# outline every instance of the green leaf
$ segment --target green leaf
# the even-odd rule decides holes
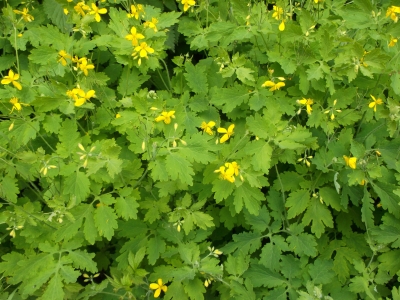
[[[260,191],[259,189],[251,187],[247,182],[245,182],[234,190],[234,200],[235,210],[238,214],[242,209],[244,204],[249,213],[254,215],[258,215],[260,208],[261,201],[264,199],[264,195]]]
[[[192,176],[194,175],[194,170],[193,172],[192,164],[187,160],[178,154],[174,153],[170,153],[165,159],[166,167],[167,172],[171,180],[175,180],[179,179],[182,183],[187,183],[185,184],[191,185],[193,184],[193,180]]]
[[[46,46],[42,46],[39,48],[31,50],[31,54],[27,57],[35,63],[43,65],[53,64],[56,65],[57,63],[58,54],[57,51],[52,48]]]
[[[333,263],[331,260],[324,260],[318,259],[314,261],[314,263],[309,265],[309,269],[308,272],[313,279],[314,284],[326,284],[330,283],[335,275],[336,274],[332,271]]]
[[[364,195],[362,199],[362,203],[361,212],[362,220],[366,225],[368,230],[374,227],[374,215],[373,213],[375,209],[374,206],[374,202],[366,188],[364,188]]]
[[[211,103],[217,106],[217,107],[221,107],[224,113],[228,113],[232,111],[236,107],[240,105],[244,102],[248,101],[250,95],[248,90],[245,86],[239,85],[235,85],[230,88],[214,89],[211,99]]]
[[[271,220],[268,210],[264,204],[258,212],[258,215],[254,215],[249,213],[245,211],[244,215],[247,223],[251,225],[253,229],[260,232],[264,232],[268,227]]]
[[[61,31],[65,33],[70,31],[72,28],[72,24],[67,23],[67,15],[64,14],[63,10],[63,6],[59,3],[53,0],[45,0],[43,3],[43,7],[45,12],[47,16]]]
[[[125,66],[122,72],[117,90],[122,96],[124,96],[131,95],[139,89],[143,83],[147,81],[150,77],[149,75],[142,75],[140,71],[136,68],[132,68],[130,69],[129,67]]]
[[[316,248],[317,244],[314,236],[311,235],[306,233],[301,233],[297,235],[292,235],[287,238],[287,241],[289,244],[290,249],[300,256],[303,254],[307,256],[315,257],[317,255],[317,251]]]
[[[77,125],[75,121],[71,119],[66,119],[62,124],[60,131],[58,136],[59,138],[60,143],[57,144],[57,152],[60,156],[64,158],[69,156],[73,153],[76,155],[77,150],[79,150],[78,146],[78,142],[79,134],[77,131]]]
[[[391,213],[398,218],[400,218],[400,207],[398,203],[400,202],[400,197],[398,196],[394,193],[393,192],[396,188],[396,186],[389,183],[375,182],[375,184],[373,184],[373,188],[376,193],[377,193],[381,200],[382,207],[387,210]]]
[[[65,179],[64,186],[64,190],[63,194],[65,195],[69,195],[72,197],[76,197],[77,204],[83,201],[84,201],[89,194],[90,190],[89,188],[90,186],[90,182],[89,180],[84,173],[77,171],[70,175]]]
[[[13,203],[17,203],[17,197],[19,193],[19,190],[16,179],[6,175],[7,176],[3,177],[0,183],[0,194],[7,200]]]
[[[255,140],[248,144],[247,145],[245,149],[247,150],[246,153],[248,153],[252,157],[251,161],[254,169],[256,171],[260,170],[266,174],[268,174],[271,166],[271,156],[272,158],[273,148],[268,144],[270,143],[260,140]]]
[[[311,232],[315,234],[318,239],[325,231],[325,227],[333,228],[333,221],[331,213],[328,208],[317,199],[312,199],[311,202],[303,216],[302,223],[307,226],[312,222],[311,228]]]
[[[250,279],[253,284],[255,287],[259,287],[264,286],[264,287],[273,288],[286,284],[286,279],[279,274],[280,273],[274,272],[261,265],[257,264],[251,264],[250,268],[245,272],[244,277]]]
[[[132,190],[131,195],[131,196],[118,197],[114,206],[116,212],[118,216],[119,216],[126,220],[132,219],[136,219],[137,217],[138,209],[139,205],[137,202],[138,199],[140,199],[140,195],[136,190]]]
[[[147,250],[148,256],[148,260],[150,264],[150,265],[154,265],[160,256],[160,254],[165,252],[166,243],[165,242],[159,235],[156,235],[156,236],[150,239],[149,238]]]
[[[356,293],[366,293],[370,299],[376,299],[372,293],[369,288],[369,281],[367,278],[359,276],[357,276],[349,280],[352,282],[349,285],[349,290]]]
[[[87,253],[85,249],[85,251],[77,250],[73,250],[75,251],[70,251],[68,257],[72,260],[74,267],[93,273],[97,273],[97,268],[96,264],[93,260],[96,254],[92,253]]]
[[[184,283],[184,289],[187,295],[189,295],[189,299],[198,300],[204,300],[204,296],[203,295],[206,291],[202,281],[200,279],[196,278],[195,279],[188,281],[190,282]]]
[[[250,262],[249,256],[246,256],[246,254],[240,251],[237,251],[235,256],[229,255],[224,265],[225,268],[228,273],[236,276],[239,277],[249,268],[249,260]]]
[[[111,208],[102,204],[100,204],[96,209],[94,213],[94,222],[99,232],[99,236],[104,236],[108,240],[110,241],[114,234],[114,229],[118,228],[117,220],[117,216],[115,214],[114,210]]]
[[[45,291],[40,299],[46,300],[47,299],[62,300],[64,299],[64,295],[63,284],[60,276],[56,273],[53,277],[49,282]]]
[[[186,72],[184,75],[186,79],[189,86],[193,92],[200,94],[207,94],[208,90],[207,76],[205,67],[203,66],[198,65],[194,66],[191,62],[186,62],[185,65]]]
[[[233,237],[234,242],[232,242],[228,244],[221,249],[223,252],[228,254],[236,250],[237,248],[246,253],[253,253],[258,249],[261,247],[261,240],[262,236],[260,233],[252,232],[245,232],[238,234],[234,234]]]
[[[236,75],[240,81],[244,82],[242,83],[254,82],[255,80],[254,76],[251,73],[255,72],[251,69],[243,67],[240,67],[236,69]]]
[[[181,154],[191,163],[195,161],[199,163],[207,164],[208,163],[215,159],[214,153],[210,152],[214,148],[210,147],[209,140],[213,138],[205,134],[200,133],[196,133],[184,139],[187,144],[186,146],[182,146],[179,152]]]
[[[287,199],[286,203],[286,207],[289,207],[288,214],[288,218],[291,219],[295,217],[305,211],[310,201],[310,194],[308,190],[303,189],[299,189],[299,190],[292,192]]]

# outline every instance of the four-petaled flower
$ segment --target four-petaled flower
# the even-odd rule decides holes
[[[313,100],[312,99],[308,99],[304,98],[300,100],[297,100],[297,103],[303,105],[307,106],[306,107],[307,114],[311,114],[312,110],[312,109],[311,105],[313,104]]]
[[[149,46],[148,46],[146,42],[141,42],[140,45],[136,46],[134,50],[136,51],[131,55],[135,57],[136,59],[138,52],[140,57],[138,63],[139,67],[141,64],[141,58],[145,57],[146,58],[148,59],[148,53],[154,53],[154,49]]]
[[[13,10],[13,12],[17,14],[21,14],[22,15],[22,19],[26,22],[32,22],[34,19],[35,18],[31,15],[27,13],[29,12],[28,8],[23,8],[23,10],[21,11],[17,10]]]
[[[190,7],[195,5],[196,4],[195,0],[181,0],[181,2],[184,6],[184,12],[186,12]]]
[[[203,121],[201,125],[201,129],[204,130],[202,131],[210,135],[212,135],[215,133],[212,130],[212,129],[215,125],[216,123],[212,121],[211,121],[207,123]]]
[[[283,16],[283,8],[282,8],[278,6],[274,5],[273,8],[274,14],[273,12],[272,17],[276,19],[277,20],[281,20]]]
[[[138,46],[138,40],[146,38],[145,37],[145,36],[139,33],[137,33],[137,31],[136,27],[132,27],[130,31],[132,33],[125,36],[125,39],[132,41],[132,45],[134,46]]]
[[[127,14],[128,18],[132,18],[133,17],[137,19],[138,20],[140,15],[138,14],[142,13],[143,15],[145,14],[144,10],[143,5],[139,4],[137,5],[131,5],[131,13]]]
[[[221,127],[216,130],[220,133],[224,133],[225,134],[221,137],[219,142],[222,143],[226,142],[234,133],[234,129],[235,125],[233,124],[232,124],[226,129]]]
[[[264,82],[261,86],[264,87],[270,87],[270,89],[268,90],[273,91],[278,90],[282,87],[285,86],[285,83],[282,81],[286,80],[282,77],[278,77],[279,81],[280,79],[281,81],[277,83],[273,83],[275,82],[269,80]]]
[[[81,106],[87,101],[91,99],[89,98],[95,97],[95,91],[93,90],[89,90],[89,91],[85,93],[85,91],[81,89],[79,89],[77,93],[78,96],[75,101],[75,106]]]
[[[82,72],[83,70],[84,75],[87,76],[88,76],[88,70],[93,69],[94,69],[94,65],[92,64],[88,64],[87,58],[86,57],[82,57],[84,58],[79,59],[78,66],[79,67]]]
[[[19,79],[20,75],[18,74],[14,74],[14,72],[10,69],[8,73],[8,76],[4,76],[2,80],[1,79],[1,84],[5,84],[4,85],[12,83],[18,90],[22,90],[22,87],[20,83],[16,81]]]
[[[369,103],[369,108],[373,108],[374,109],[374,113],[375,111],[376,113],[377,105],[381,105],[383,103],[382,99],[378,98],[377,100],[374,96],[370,95],[373,100],[373,101]]]
[[[101,17],[100,14],[105,14],[107,13],[107,9],[105,8],[99,8],[93,3],[90,5],[92,6],[92,10],[89,14],[95,15],[95,19],[98,23],[99,22],[101,21]]]
[[[61,62],[62,65],[65,66],[67,65],[67,63],[66,59],[71,59],[71,55],[70,55],[64,50],[62,50],[58,52],[59,57],[58,62]]]
[[[345,155],[343,157],[345,161],[346,165],[353,169],[356,169],[356,164],[357,158],[355,157],[349,157]]]
[[[163,290],[165,294],[167,291],[167,286],[163,284],[162,279],[159,279],[158,278],[157,283],[151,283],[149,287],[150,289],[155,290],[154,294],[154,298],[158,298]]]
[[[15,110],[20,111],[22,110],[22,106],[29,106],[29,104],[27,104],[19,102],[19,99],[15,97],[11,98],[9,102],[12,104],[13,104],[13,106],[10,112],[10,114]]]
[[[160,116],[156,117],[155,120],[157,122],[164,121],[165,124],[170,124],[171,122],[171,118],[175,118],[174,113],[175,115],[175,111],[170,111],[168,112],[162,112]]]
[[[152,21],[145,21],[143,25],[144,25],[145,29],[146,28],[148,27],[153,29],[155,33],[156,32],[158,31],[158,30],[156,26],[157,22],[158,24],[158,19],[157,19],[153,17],[151,20]]]
[[[390,41],[388,45],[390,47],[394,47],[395,45],[398,41],[396,38],[391,37]]]

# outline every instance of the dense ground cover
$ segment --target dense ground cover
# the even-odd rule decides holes
[[[398,39],[400,35],[400,9],[394,1],[346,0],[271,1],[213,0],[84,1],[71,0],[13,1],[3,2],[1,15],[0,160],[1,299],[147,299],[157,297],[168,299],[262,299],[267,300],[304,299],[399,299],[400,251],[400,137],[400,68]]]

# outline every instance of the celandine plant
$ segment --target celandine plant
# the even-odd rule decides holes
[[[204,299],[240,300],[333,299],[399,299],[400,248],[400,67],[398,39],[400,35],[400,7],[388,0],[311,0],[295,1],[191,0],[105,1],[51,0],[22,2],[18,0],[3,2],[1,18],[0,157],[1,299]]]

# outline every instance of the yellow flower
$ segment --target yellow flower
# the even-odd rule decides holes
[[[285,26],[284,21],[283,19],[282,21],[279,26],[279,28],[278,26],[279,31],[284,31],[285,30]]]
[[[20,75],[18,74],[14,74],[14,72],[10,69],[8,73],[8,76],[4,76],[2,80],[1,79],[1,84],[5,84],[4,85],[12,83],[18,90],[22,90],[22,87],[20,83],[16,81],[19,79]]]
[[[21,111],[22,110],[22,106],[29,106],[29,104],[27,104],[19,102],[19,99],[15,97],[11,98],[9,102],[12,104],[13,104],[13,106],[10,112],[10,115],[14,110],[14,109],[18,111]]]
[[[105,8],[99,8],[93,3],[90,5],[92,6],[92,10],[89,14],[95,15],[95,19],[98,23],[99,22],[101,21],[101,17],[100,14],[105,14],[107,13],[107,9]]]
[[[357,158],[355,157],[349,157],[345,155],[343,157],[345,161],[346,165],[353,169],[356,169],[356,164]]]
[[[265,87],[270,87],[270,89],[268,90],[273,91],[278,90],[282,87],[285,86],[285,83],[281,81],[282,82],[275,83],[272,81],[269,80],[265,82],[260,86]]]
[[[175,111],[170,111],[168,112],[162,112],[160,116],[156,117],[155,120],[157,122],[164,121],[165,124],[170,124],[171,122],[171,118],[175,118],[174,113],[175,115]]]
[[[136,46],[134,50],[136,51],[131,55],[135,57],[136,59],[138,52],[140,57],[138,63],[139,67],[141,64],[141,58],[143,57],[148,58],[147,54],[150,53],[154,53],[154,49],[149,46],[148,46],[146,42],[141,42],[140,45]]]
[[[396,24],[398,20],[397,12],[398,13],[400,13],[400,7],[396,6],[391,6],[387,9],[386,16],[387,17],[391,16],[390,17]]]
[[[138,40],[140,39],[144,39],[145,37],[145,36],[139,33],[137,33],[137,29],[134,27],[132,27],[130,31],[132,33],[125,36],[125,39],[132,41],[132,45],[134,46],[138,46]]]
[[[181,0],[181,2],[184,6],[184,12],[186,12],[190,7],[195,5],[197,3],[193,0]]]
[[[144,11],[143,5],[139,4],[137,6],[133,5],[131,5],[131,13],[126,15],[130,18],[134,17],[138,20],[139,19],[139,15],[141,12],[144,16],[145,12]]]
[[[313,100],[312,99],[308,99],[304,98],[301,100],[297,100],[297,103],[303,105],[307,106],[306,107],[307,113],[311,115],[312,109],[311,105],[313,104]]]
[[[220,139],[220,143],[223,143],[227,141],[234,133],[234,131],[233,131],[235,126],[236,125],[232,124],[227,128],[229,129],[221,128],[221,127],[216,130],[220,133],[224,133],[224,134]]]
[[[121,118],[121,117],[120,113],[117,113],[115,117],[117,120],[117,118]]]
[[[235,170],[233,168],[229,168],[226,170],[225,171],[226,167],[225,166],[221,166],[220,168],[214,171],[214,173],[220,173],[220,178],[224,180],[226,180],[232,183],[235,182],[234,174]]]
[[[42,173],[43,173],[44,177],[46,175],[48,170],[51,169],[58,168],[54,165],[50,165],[48,163],[50,162],[48,161],[46,162],[45,162],[43,167],[41,168],[39,172]]]
[[[81,106],[87,101],[91,99],[89,98],[95,97],[95,91],[93,90],[89,90],[86,94],[82,89],[78,89],[77,95],[80,96],[75,99],[74,98],[75,104],[73,105],[77,106]]]
[[[83,2],[78,2],[76,6],[74,6],[74,10],[80,15],[82,16],[82,17],[86,15],[85,11],[89,11],[90,9],[91,8],[87,5],[82,1]]]
[[[68,16],[69,12],[67,8],[64,8],[63,11],[66,16],[67,14]]]
[[[59,57],[58,62],[61,62],[62,65],[65,66],[67,65],[67,63],[66,59],[71,59],[71,56],[64,50],[60,50],[58,54],[60,58]]]
[[[316,4],[321,3],[324,1],[322,0],[314,0],[315,5]]]
[[[212,135],[215,133],[212,130],[212,129],[215,125],[216,123],[212,121],[211,121],[207,123],[206,122],[202,122],[201,127],[202,131],[210,135]]]
[[[229,169],[233,169],[233,172],[235,176],[238,176],[239,174],[239,168],[240,168],[238,164],[235,161],[231,163],[225,163],[225,166]]]
[[[163,290],[165,294],[167,291],[167,286],[163,284],[162,279],[158,279],[157,283],[151,283],[149,287],[150,289],[155,290],[154,294],[154,298],[158,298]]]
[[[395,45],[398,41],[396,38],[391,37],[390,41],[388,45],[390,47],[394,47]]]
[[[21,11],[17,10],[13,10],[13,12],[17,14],[21,14],[22,15],[22,19],[27,22],[32,22],[34,19],[35,18],[31,15],[27,13],[29,12],[28,8],[23,8],[23,10]]]
[[[79,59],[78,66],[83,72],[85,76],[88,76],[88,70],[93,69],[94,69],[94,65],[92,64],[88,64],[86,57]]]
[[[152,21],[147,21],[143,24],[146,29],[148,27],[151,28],[156,32],[158,31],[156,25],[158,23],[158,19],[157,19],[153,17],[151,20]]]
[[[276,19],[277,20],[281,20],[283,16],[283,8],[282,8],[278,6],[274,5],[273,8],[274,14],[273,12],[272,17]]]
[[[370,95],[373,100],[373,101],[369,103],[369,108],[373,108],[374,110],[375,113],[376,111],[377,105],[381,105],[383,102],[380,98],[376,99],[374,96]]]

